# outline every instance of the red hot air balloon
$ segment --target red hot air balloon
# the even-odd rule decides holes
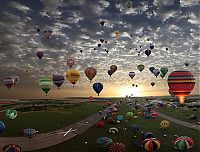
[[[43,55],[43,52],[42,51],[38,51],[36,54],[39,59],[42,59]]]
[[[96,76],[97,72],[97,70],[96,69],[92,67],[89,67],[85,69],[85,75],[87,76],[90,81],[92,81],[92,79]]]
[[[180,103],[183,104],[185,100],[186,97],[190,94],[193,89],[195,85],[195,79],[193,75],[190,71],[175,71],[171,73],[170,74],[168,77],[168,82],[169,90],[177,97],[178,97]]]
[[[9,78],[5,78],[4,81],[4,85],[9,89],[14,86],[14,82],[15,82],[13,78],[7,77]]]

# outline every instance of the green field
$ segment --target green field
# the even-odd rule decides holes
[[[39,133],[49,132],[64,127],[81,120],[86,117],[91,115],[103,109],[103,104],[93,102],[94,103],[84,103],[78,106],[73,106],[72,108],[62,109],[52,111],[48,111],[28,112],[18,112],[18,116],[13,120],[4,117],[0,120],[5,124],[6,128],[4,132],[1,135],[1,137],[16,136],[22,136],[21,131],[25,128],[33,128],[39,131]]]
[[[170,127],[165,130],[162,130],[159,125],[161,120],[163,119],[159,118],[155,120],[144,119],[141,115],[140,117],[130,120],[126,121],[126,120],[119,124],[112,124],[104,123],[106,124],[104,128],[97,128],[95,125],[91,127],[85,132],[84,133],[73,138],[61,144],[44,149],[33,151],[36,152],[63,152],[67,151],[72,152],[107,152],[107,149],[104,149],[97,146],[96,141],[99,138],[105,136],[112,138],[114,142],[121,142],[127,145],[127,152],[133,152],[144,151],[146,150],[141,150],[135,146],[133,146],[133,142],[136,141],[141,142],[142,140],[141,133],[138,133],[136,138],[134,138],[134,135],[130,128],[131,124],[139,124],[141,128],[141,130],[145,131],[149,131],[153,132],[158,139],[160,139],[161,143],[161,148],[158,150],[161,152],[174,152],[173,146],[173,142],[175,139],[174,135],[179,135],[177,136],[186,135],[193,138],[196,144],[193,148],[187,151],[190,152],[194,152],[199,151],[199,146],[200,140],[199,135],[198,137],[199,132],[195,130],[186,128],[173,123],[171,123]],[[108,131],[110,127],[116,127],[119,129],[119,133],[117,134],[112,135],[108,133]],[[131,110],[126,105],[122,105],[119,114],[125,115],[126,112]],[[162,136],[166,133],[167,137]]]
[[[167,115],[178,119],[181,120],[192,123],[196,123],[196,122],[200,121],[200,110],[199,107],[197,111],[192,111],[192,109],[186,110],[181,109],[177,108],[174,109],[170,108],[162,109],[158,108],[157,111],[159,112]],[[196,115],[197,117],[197,119],[195,120],[186,119],[190,117],[190,115]],[[186,115],[188,114],[189,116]]]

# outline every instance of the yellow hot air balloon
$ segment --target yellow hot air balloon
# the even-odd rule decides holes
[[[170,122],[166,120],[164,120],[160,122],[160,126],[163,130],[164,129],[170,126]]]
[[[75,83],[79,80],[80,76],[80,72],[76,70],[68,70],[66,73],[66,77],[73,85],[74,88]]]
[[[120,36],[120,32],[119,31],[115,31],[114,33],[117,38]]]

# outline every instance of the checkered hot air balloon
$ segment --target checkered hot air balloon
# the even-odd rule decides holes
[[[2,148],[2,152],[21,152],[21,147],[15,144],[8,144],[10,145],[6,145]]]
[[[152,152],[159,149],[160,147],[160,141],[158,139],[154,138],[148,138],[144,140],[143,143],[142,142],[144,148],[148,151]]]
[[[181,136],[177,138],[176,139],[174,143],[175,149],[182,150],[186,150],[192,148],[194,144],[194,142],[192,138],[185,136]]]
[[[186,97],[190,94],[193,89],[195,85],[195,79],[193,75],[190,71],[175,71],[171,73],[170,74],[168,77],[168,82],[169,90],[177,97],[178,97],[180,103],[183,104],[185,100]]]
[[[126,148],[125,144],[121,143],[113,143],[113,144],[109,146],[108,151],[109,152],[126,152]]]

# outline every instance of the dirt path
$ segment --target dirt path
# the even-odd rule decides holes
[[[16,137],[4,138],[0,138],[0,147],[3,147],[4,145],[11,144],[16,144],[22,147],[22,151],[29,151],[46,148],[52,146],[59,144],[74,137],[75,136],[80,134],[87,130],[87,129],[93,125],[99,120],[102,118],[98,113],[96,113],[76,123],[66,127],[62,129],[51,132],[40,134],[36,135],[34,138],[30,139],[29,139],[25,137]],[[102,112],[107,113],[107,111],[106,110],[113,106],[112,104],[111,106],[103,110],[105,111]],[[61,133],[63,132],[69,132],[64,136],[65,133]],[[70,132],[70,129],[75,131]]]

